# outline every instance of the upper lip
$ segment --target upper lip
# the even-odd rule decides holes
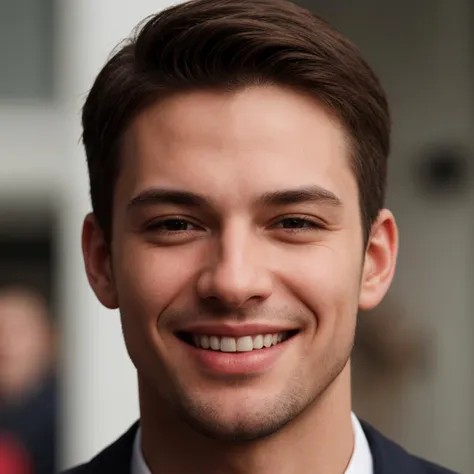
[[[281,325],[258,323],[223,323],[217,324],[201,324],[190,327],[180,329],[178,332],[202,335],[215,336],[241,337],[246,336],[252,336],[262,334],[272,334],[289,331],[297,330],[299,328]]]

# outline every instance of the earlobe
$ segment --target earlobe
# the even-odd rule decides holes
[[[392,213],[388,209],[383,209],[374,223],[372,227],[372,232],[368,242],[366,251],[359,298],[359,309],[364,310],[372,309],[380,303],[387,292],[393,279],[398,251],[398,232],[395,220]]]
[[[104,239],[102,230],[93,214],[86,215],[83,225],[82,238],[82,248],[85,266],[88,279],[90,285],[100,302],[106,307],[110,309],[116,309],[118,306],[116,290],[111,264],[111,258],[109,249]]]

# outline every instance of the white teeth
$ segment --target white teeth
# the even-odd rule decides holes
[[[256,335],[253,341],[253,348],[256,349],[262,349],[263,347],[263,336],[261,335]]]
[[[229,337],[222,337],[220,343],[220,350],[223,352],[235,352],[237,351],[236,342],[235,338]]]
[[[219,338],[215,336],[211,336],[210,339],[210,348],[213,350],[219,350],[220,348],[220,343]]]
[[[273,341],[273,336],[270,334],[266,334],[264,337],[263,341],[264,347],[268,348],[269,347],[272,345]]]
[[[207,349],[211,346],[210,345],[209,337],[205,335],[200,337],[200,344],[203,349]]]
[[[245,337],[238,338],[237,341],[237,351],[239,352],[243,352],[252,351],[254,347],[254,344],[251,336],[243,336]]]
[[[244,336],[239,338],[229,337],[223,337],[203,335],[193,335],[192,338],[195,346],[204,349],[208,349],[216,351],[229,352],[249,352],[253,350],[258,350],[264,348],[268,348],[281,342],[287,338],[287,332],[279,332],[281,333],[267,334],[262,334],[254,336]]]

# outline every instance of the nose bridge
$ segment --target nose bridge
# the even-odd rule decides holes
[[[235,221],[222,230],[214,247],[211,251],[210,263],[204,275],[203,296],[217,298],[227,305],[241,306],[251,299],[266,299],[271,292],[271,279],[264,265],[259,247],[258,236],[253,233],[250,226],[242,221]]]
[[[229,283],[233,282],[237,285],[243,285],[248,282],[251,275],[251,268],[257,264],[254,253],[255,249],[255,243],[252,249],[252,241],[254,241],[246,230],[241,226],[237,225],[223,233],[220,241],[215,264],[216,270],[225,280],[229,280]]]

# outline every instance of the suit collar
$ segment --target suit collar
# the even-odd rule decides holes
[[[360,421],[370,447],[374,463],[374,474],[417,474],[430,472],[442,474],[450,474],[450,472],[440,468],[409,454],[402,448],[381,434],[367,422]]]
[[[106,448],[89,463],[86,473],[95,474],[109,473],[120,474],[130,474],[131,461],[134,441],[139,424],[137,421],[130,429],[115,442]]]
[[[383,436],[369,424],[361,421],[361,425],[368,441],[372,455],[374,464],[374,474],[411,474],[430,473],[449,474],[452,472],[437,467],[408,454],[405,450]],[[88,464],[86,472],[92,474],[99,474],[111,472],[115,474],[130,474],[131,461],[134,441],[139,424],[137,421],[122,437],[103,451]]]

